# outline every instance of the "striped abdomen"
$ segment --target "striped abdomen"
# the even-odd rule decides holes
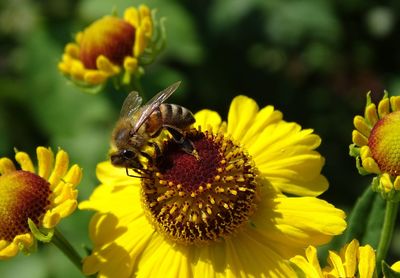
[[[164,126],[171,126],[175,127],[179,129],[185,129],[196,121],[191,111],[186,108],[179,105],[173,104],[163,103],[154,111],[146,122],[146,127],[147,131],[151,133],[155,133]]]

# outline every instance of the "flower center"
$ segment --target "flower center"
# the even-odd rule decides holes
[[[133,56],[133,47],[135,39],[135,28],[127,22],[121,19],[111,16],[106,16],[101,19],[96,21],[84,30],[80,42],[80,58],[87,69],[96,69],[96,61],[98,56],[103,55],[107,57],[112,62],[118,65],[122,65],[123,61],[126,56]]]
[[[47,207],[50,203],[49,199],[50,191],[49,183],[41,177],[26,171],[18,170],[0,176],[0,240],[12,241],[15,236],[29,232],[28,219],[29,218],[38,226],[40,218],[45,212]]]
[[[164,142],[163,154],[154,165],[150,164],[146,171],[142,189],[142,200],[148,216],[154,224],[157,230],[175,242],[187,244],[204,243],[227,237],[236,232],[240,227],[248,222],[249,216],[255,211],[258,194],[257,185],[255,181],[257,171],[250,157],[244,152],[242,148],[220,134],[215,135],[209,132],[203,132],[192,130],[185,137],[192,141],[199,155],[199,159],[181,150],[181,146],[172,140]]]
[[[368,145],[371,150],[373,158],[377,163],[381,171],[389,173],[392,176],[396,176],[400,175],[400,111],[396,111],[386,115],[386,116],[379,120],[373,128],[369,137]]]

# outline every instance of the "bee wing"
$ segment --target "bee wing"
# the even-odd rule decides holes
[[[127,117],[131,116],[134,113],[138,110],[142,103],[142,99],[136,91],[133,91],[129,93],[129,94],[125,99],[122,106],[120,113],[120,118]]]
[[[136,123],[135,123],[133,128],[133,132],[137,132],[137,131],[151,114],[167,99],[176,91],[179,86],[181,82],[182,81],[178,81],[160,92],[157,94],[151,99],[142,107],[142,111],[139,118]]]

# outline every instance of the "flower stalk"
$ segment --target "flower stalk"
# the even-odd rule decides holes
[[[392,238],[396,220],[398,210],[399,202],[387,201],[386,206],[384,222],[379,243],[377,251],[377,267],[378,277],[380,273],[382,261],[386,256],[389,249]]]
[[[62,234],[58,229],[54,229],[54,235],[51,242],[61,251],[65,254],[72,263],[77,267],[79,271],[82,271],[82,263],[81,265],[82,260],[81,256],[79,254],[75,249],[69,242]]]

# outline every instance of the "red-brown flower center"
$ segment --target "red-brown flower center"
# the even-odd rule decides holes
[[[49,198],[51,191],[48,182],[39,176],[29,172],[20,170],[1,175],[0,178],[0,240],[12,241],[15,236],[29,232],[28,219],[29,218],[37,225],[50,203]]]
[[[175,184],[181,184],[184,191],[188,193],[195,191],[201,186],[213,182],[215,177],[218,173],[219,163],[222,159],[222,155],[219,151],[214,142],[210,140],[193,140],[197,151],[202,159],[197,160],[194,156],[183,152],[180,146],[171,142],[165,147],[163,158],[160,162],[159,166],[159,170],[162,174],[164,179],[174,183]]]
[[[388,173],[392,176],[396,176],[400,175],[400,111],[396,111],[388,114],[377,122],[373,128],[369,137],[368,145],[371,150],[372,156],[377,163],[381,171]]]
[[[135,28],[127,22],[121,19],[111,16],[106,16],[101,19],[96,21],[83,31],[80,41],[80,58],[86,68],[91,69],[97,69],[96,61],[99,56],[103,55],[116,65],[122,65],[125,57],[133,55],[133,47],[135,40]]]
[[[187,244],[202,243],[212,241],[222,237],[227,237],[234,233],[243,225],[247,223],[256,206],[258,192],[255,180],[257,171],[252,162],[251,158],[237,145],[220,134],[215,135],[208,132],[191,131],[185,138],[192,141],[200,158],[183,152],[179,144],[172,140],[166,142],[163,149],[162,156],[158,158],[156,165],[151,165],[146,172],[147,177],[143,181],[143,201],[148,215],[157,230],[175,242]]]

